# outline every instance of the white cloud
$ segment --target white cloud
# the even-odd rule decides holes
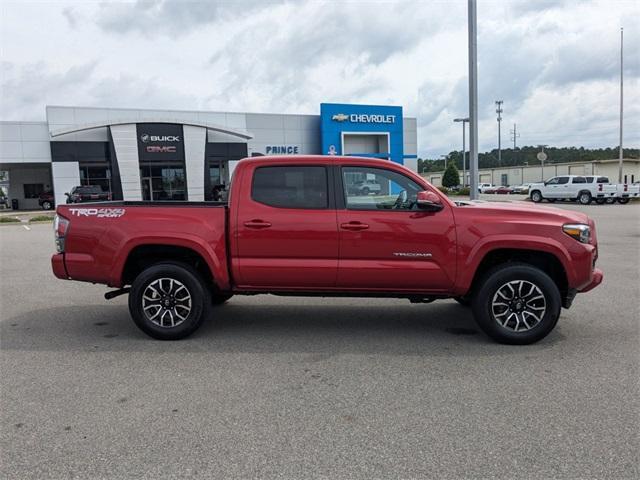
[[[460,126],[451,120],[468,112],[466,13],[466,2],[388,1],[289,1],[185,2],[156,0],[122,3],[61,2],[57,3],[3,2],[0,30],[2,68],[1,115],[3,119],[43,119],[45,104],[57,104],[246,111],[318,113],[320,102],[386,103],[404,106],[405,114],[418,117],[419,154],[434,157],[460,147]],[[496,148],[495,99],[504,99],[503,140],[515,121],[521,133],[520,144],[547,143],[561,145],[605,146],[617,144],[618,58],[619,25],[627,25],[625,144],[640,144],[640,33],[640,9],[634,2],[522,1],[479,3],[480,150]]]

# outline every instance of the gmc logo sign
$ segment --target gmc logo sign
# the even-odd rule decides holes
[[[146,151],[150,153],[176,153],[177,150],[175,146],[146,146]]]

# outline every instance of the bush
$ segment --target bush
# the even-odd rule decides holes
[[[469,196],[470,194],[470,188],[468,187],[464,187],[457,190],[456,195],[465,196]]]
[[[41,215],[33,217],[28,221],[31,222],[36,222],[53,221],[53,216],[44,215]]]
[[[2,216],[4,217],[0,217],[0,223],[19,223],[20,221],[20,220],[14,217],[8,217]]]
[[[443,186],[438,186],[440,187],[437,187],[441,192],[448,195],[449,194],[449,190],[448,188]]]
[[[443,175],[442,181],[442,185],[446,187],[454,187],[460,184],[460,177],[459,172],[454,162],[449,162],[445,171]]]

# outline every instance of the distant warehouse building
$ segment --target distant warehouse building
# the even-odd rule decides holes
[[[402,106],[337,104],[322,103],[319,115],[276,114],[198,111],[124,109],[54,106],[46,106],[46,122],[0,122],[0,171],[9,173],[2,175],[3,188],[8,187],[9,198],[18,201],[20,209],[38,208],[38,196],[46,191],[52,191],[58,204],[66,202],[65,193],[77,186],[97,185],[115,200],[210,200],[216,191],[227,188],[235,165],[243,157],[267,155],[326,154],[367,156],[389,160],[417,170],[417,119],[404,117]]]
[[[608,160],[599,160],[583,162],[561,163],[548,163],[543,167],[539,165],[484,169],[479,170],[479,183],[489,183],[496,185],[512,186],[543,181],[559,175],[595,175],[608,177],[611,183],[617,183],[619,164],[618,158]],[[640,180],[640,159],[623,159],[623,183],[633,183]],[[443,171],[439,172],[427,172],[420,174],[436,186],[441,186]],[[467,171],[466,185],[470,184],[469,172]],[[462,184],[462,172],[460,172],[460,184]]]

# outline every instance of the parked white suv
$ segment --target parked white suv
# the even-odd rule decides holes
[[[488,189],[492,189],[496,188],[490,183],[480,183],[478,186],[478,191],[479,193],[483,193]]]
[[[602,178],[606,180],[606,177],[590,177],[571,175],[565,175],[552,178],[543,183],[532,184],[529,189],[529,194],[532,201],[537,203],[545,199],[552,203],[558,200],[576,200],[583,205],[587,205],[593,200],[605,202],[607,198],[616,198],[617,186],[606,183],[597,181]],[[588,177],[591,181],[587,181]]]

